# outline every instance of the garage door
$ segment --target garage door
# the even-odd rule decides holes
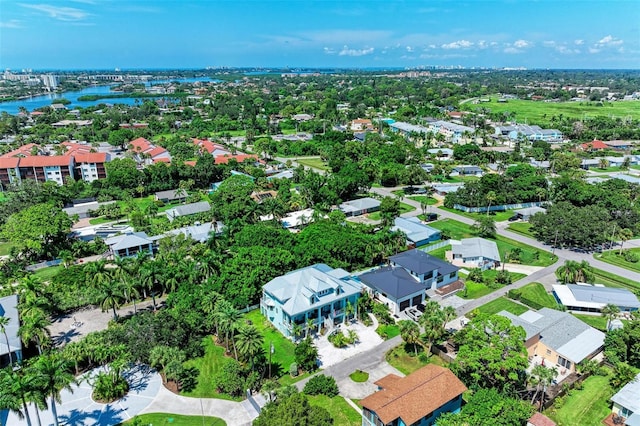
[[[409,307],[410,307],[410,300],[404,300],[406,301],[402,301],[400,304],[399,310],[402,311]]]
[[[411,306],[416,306],[422,303],[422,296],[420,295],[418,296],[413,297]]]

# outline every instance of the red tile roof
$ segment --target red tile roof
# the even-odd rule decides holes
[[[0,169],[4,169],[13,168],[17,167],[20,160],[20,158],[15,157],[13,158],[0,158]]]
[[[247,159],[252,159],[257,161],[258,159],[259,158],[255,155],[249,154],[237,154],[235,155],[224,155],[215,157],[215,164],[226,164],[230,161],[228,160],[234,159],[239,163],[240,163]]]
[[[36,167],[59,166],[69,166],[71,162],[71,157],[67,156],[28,156],[20,159],[19,167]]]
[[[152,160],[154,164],[155,163],[171,163],[171,159],[166,157],[162,157],[164,158],[157,158]]]
[[[133,146],[133,151],[138,152],[143,152],[147,150],[152,147],[152,143],[146,139],[141,137],[129,142],[131,143],[129,144]]]
[[[360,404],[367,409],[376,413],[382,423],[387,424],[399,418],[406,424],[413,424],[463,393],[467,388],[449,369],[430,364],[403,378],[398,378],[394,375],[387,376],[375,383],[383,386],[383,389],[361,400]]]
[[[89,153],[87,154],[74,154],[74,158],[77,163],[103,163],[107,161],[107,153]]]
[[[190,166],[195,167],[195,166],[197,162],[192,160],[187,160],[189,161],[184,161],[184,164]]]
[[[588,143],[584,143],[580,146],[585,150],[599,150],[606,149],[610,148],[603,142],[599,140],[595,140],[593,141]]]
[[[21,156],[30,156],[32,147],[37,146],[37,145],[33,143],[29,143],[31,144],[24,145],[20,147],[1,156],[1,157],[6,158]]]
[[[154,147],[154,148],[147,152],[150,156],[153,160],[153,158],[163,154],[166,153],[168,153],[166,149],[161,147]]]
[[[556,426],[556,423],[546,416],[536,411],[528,421],[528,424],[530,424],[533,426]]]

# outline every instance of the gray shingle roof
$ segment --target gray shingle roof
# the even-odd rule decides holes
[[[611,401],[615,402],[631,411],[635,414],[640,414],[640,373],[635,378],[635,379],[628,383],[615,394],[611,397]]]
[[[459,268],[451,264],[417,249],[413,249],[390,257],[389,259],[394,263],[408,270],[420,275],[436,270],[441,274],[447,274],[459,270]]]
[[[636,296],[630,291],[626,289],[620,288],[593,286],[589,285],[589,286],[574,284],[567,284],[567,285],[577,301],[611,304],[618,306],[633,307],[640,308],[640,302]]]
[[[210,210],[211,208],[210,204],[206,201],[202,201],[195,203],[187,204],[175,207],[166,211],[166,215],[170,218],[172,218],[200,213],[205,212]]]
[[[394,227],[390,228],[394,231],[402,231],[407,237],[407,239],[415,243],[421,241],[426,240],[433,236],[433,235],[440,234],[440,230],[428,226],[421,223],[419,219],[415,217],[407,218],[397,217],[394,222]]]
[[[160,200],[167,199],[171,201],[172,200],[186,198],[188,194],[185,190],[181,189],[173,189],[175,190],[160,191],[155,193],[156,198]]]
[[[419,281],[402,268],[390,267],[385,267],[360,275],[358,278],[369,287],[381,293],[386,294],[389,298],[397,300],[420,291],[425,291],[428,287]]]
[[[501,260],[497,245],[494,241],[490,241],[479,237],[461,239],[460,242],[455,244],[452,241],[452,251],[454,255],[460,255],[464,258],[481,257],[488,259],[500,261]]]
[[[346,213],[355,211],[368,210],[375,208],[379,208],[381,201],[372,198],[367,197],[345,202],[339,206],[342,211]]]
[[[142,232],[137,232],[133,233],[125,234],[108,238],[104,242],[113,250],[121,250],[134,247],[145,246],[152,243],[153,241],[146,233]]]

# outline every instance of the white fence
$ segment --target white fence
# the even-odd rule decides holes
[[[454,209],[462,211],[469,213],[478,213],[490,211],[504,211],[509,210],[526,208],[533,207],[538,207],[542,206],[548,202],[530,202],[528,203],[524,203],[501,205],[497,205],[489,207],[488,206],[482,207],[469,207],[458,204],[454,204]]]
[[[442,241],[429,245],[421,247],[418,248],[418,249],[428,253],[437,249],[450,245],[450,241],[448,240],[442,240]]]

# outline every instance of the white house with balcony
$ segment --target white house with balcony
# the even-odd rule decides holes
[[[296,270],[275,278],[264,285],[260,305],[261,313],[285,336],[293,340],[297,337],[294,329],[304,333],[309,319],[313,324],[312,331],[318,330],[318,326],[330,329],[346,319],[345,308],[348,302],[355,310],[362,286],[359,282],[353,280],[348,272],[342,269],[333,269],[325,264],[316,264]]]

